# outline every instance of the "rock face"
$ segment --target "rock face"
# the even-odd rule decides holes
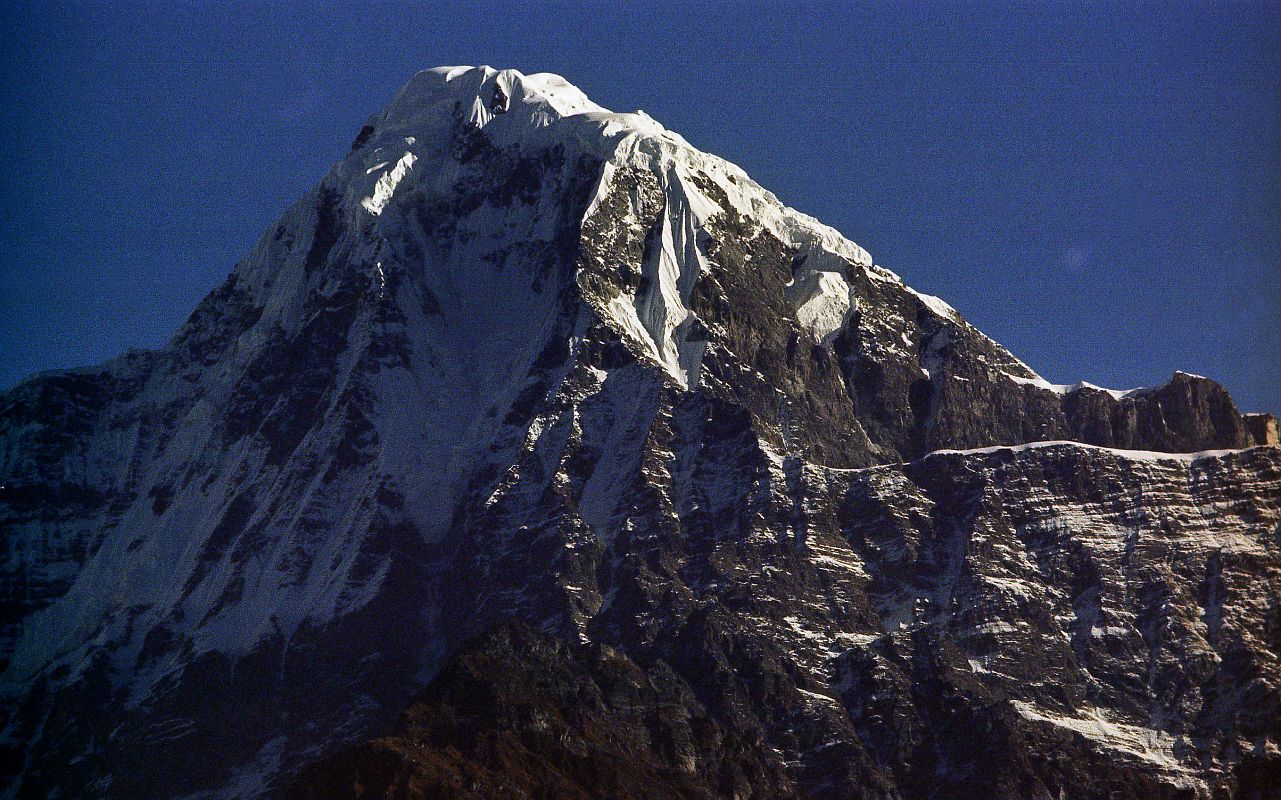
[[[762,530],[791,529],[786,537],[679,536],[665,541],[659,563],[613,570],[609,605],[586,626],[588,640],[626,642],[640,666],[597,645],[526,644],[502,630],[440,674],[390,737],[334,755],[304,773],[294,797],[654,796],[725,797],[1267,797],[1279,785],[1281,756],[1275,749],[1281,719],[1278,528],[1281,453],[1270,447],[1202,458],[1131,454],[1051,442],[1045,445],[938,454],[904,465],[848,472],[808,466],[793,487],[798,513]],[[603,791],[583,753],[595,753],[646,778]],[[732,757],[758,776],[747,783],[727,779],[724,730],[736,731],[758,760]],[[674,722],[654,686],[678,695],[689,716]],[[655,760],[684,777],[684,784],[654,771]]]
[[[1275,445],[1281,444],[1281,427],[1278,423],[1278,419],[1274,415],[1254,413],[1244,415],[1243,419],[1254,443],[1258,444]]]
[[[546,797],[569,798],[639,797],[649,798],[799,797],[780,759],[755,738],[744,739],[732,720],[723,725],[703,706],[691,686],[661,660],[645,670],[622,653],[602,645],[574,645],[519,623],[504,627],[471,646],[447,665],[407,712],[397,733],[338,754],[310,768],[289,794],[297,798],[405,797]]]
[[[265,236],[166,347],[85,369],[39,375],[0,397],[0,637],[4,797],[263,797],[287,787],[300,796],[936,797],[1254,797],[1276,784],[1281,754],[1281,458],[1272,417],[1241,415],[1220,385],[1180,372],[1159,389],[1122,391],[1051,385],[936,298],[917,293],[832,229],[785,207],[733,165],[698,151],[645,115],[609,113],[557,76],[448,67],[419,74],[359,132],[350,153]]]

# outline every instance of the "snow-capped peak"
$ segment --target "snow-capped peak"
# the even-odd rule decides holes
[[[785,205],[733,163],[701,150],[642,111],[618,113],[601,106],[560,75],[479,66],[443,66],[419,72],[405,84],[383,111],[371,117],[348,158],[337,167],[334,184],[342,186],[357,214],[381,218],[399,194],[446,192],[457,178],[456,150],[460,128],[483,132],[482,140],[500,149],[530,153],[553,148],[601,163],[593,195],[581,217],[585,226],[598,214],[601,201],[615,189],[616,177],[640,171],[655,176],[661,197],[661,251],[654,274],[640,287],[619,287],[618,295],[588,298],[604,321],[684,387],[698,384],[703,346],[686,338],[701,326],[690,306],[690,291],[707,269],[703,252],[695,243],[724,214],[736,214],[750,226],[769,233],[797,254],[784,294],[802,328],[817,342],[830,347],[860,305],[853,286],[861,279],[891,285],[916,297],[928,313],[950,325],[967,325],[958,313],[941,299],[910,290],[896,273],[874,264],[871,254],[838,231]],[[995,355],[994,367],[1015,379],[1051,388],[1039,375],[990,339]],[[394,215],[378,222],[388,235],[400,224]],[[641,211],[634,196],[627,218],[638,222]],[[901,337],[889,335],[890,348]]]
[[[524,74],[514,69],[496,70],[488,66],[443,66],[419,72],[402,88],[388,107],[370,121],[371,126],[380,130],[417,132],[454,124],[456,109],[460,110],[465,123],[484,129],[500,118],[505,121],[489,133],[500,139],[503,128],[540,128],[564,117],[593,112],[609,114],[608,110],[592,102],[585,94],[562,77],[551,73]]]
[[[459,125],[481,132],[490,145],[529,152],[558,147],[566,153],[599,161],[602,166],[594,197],[583,213],[584,225],[597,213],[600,200],[612,190],[616,174],[638,170],[655,175],[664,200],[661,264],[644,291],[597,298],[597,313],[684,386],[697,384],[701,347],[685,341],[685,332],[698,328],[688,306],[690,289],[707,268],[695,240],[716,216],[733,212],[807,256],[786,296],[816,341],[829,342],[844,324],[854,304],[850,295],[851,270],[872,269],[871,255],[833,229],[787,207],[733,163],[701,151],[642,111],[616,113],[593,102],[580,90],[558,75],[451,65],[416,73],[383,111],[370,118],[350,156],[339,167],[335,177],[359,212],[381,218],[397,196],[425,186],[430,191],[442,191],[456,179],[452,148],[457,146]],[[379,226],[397,226],[394,215]]]

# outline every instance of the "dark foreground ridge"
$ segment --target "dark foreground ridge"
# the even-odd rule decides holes
[[[740,730],[751,725],[722,724],[703,706],[689,684],[662,660],[645,669],[614,648],[596,644],[575,645],[517,622],[475,642],[454,658],[408,709],[394,733],[343,752],[309,768],[288,796],[300,800],[336,800],[362,796],[396,798],[639,798],[798,797],[781,762],[759,739],[742,740]]]
[[[41,374],[0,397],[0,797],[40,798],[491,797],[1119,798],[1252,798],[1275,786],[1281,749],[1281,471],[1275,416],[1242,414],[1218,383],[1180,372],[1161,387],[1126,392],[1052,385],[938,299],[918,293],[834,230],[785,207],[733,165],[699,151],[645,115],[607,112],[558,76],[445,67],[420,74],[361,129],[349,152],[271,228],[166,346],[93,367]]]
[[[645,669],[615,649],[596,644],[575,645],[517,622],[476,640],[455,657],[411,705],[391,734],[342,751],[308,768],[286,794],[287,800],[350,800],[355,797],[394,800],[468,800],[548,798],[641,800],[739,798],[801,798],[810,796],[790,778],[781,753],[766,746],[756,721],[730,704],[708,710],[698,699],[724,690],[705,678],[693,686],[661,659]],[[860,797],[1114,798],[1120,800],[1194,797],[1196,793],[1163,785],[1093,753],[1082,738],[1063,731],[1033,727],[1007,703],[976,685],[949,681],[940,668],[920,665],[919,670],[937,673],[918,691],[917,704],[927,718],[906,715],[884,720],[878,738],[886,746],[903,737],[938,749],[915,755],[928,763],[899,766],[908,775],[874,771],[858,789]],[[1281,758],[1247,756],[1221,794],[1256,800],[1273,797],[1281,781]],[[964,776],[935,771],[949,762],[971,765]],[[941,724],[941,731],[920,728],[922,722]]]

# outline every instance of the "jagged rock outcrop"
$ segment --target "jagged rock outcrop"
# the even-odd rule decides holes
[[[397,737],[319,762],[303,791],[327,792],[370,764],[391,782],[438,780],[556,791],[791,792],[804,797],[1055,796],[1250,796],[1276,774],[1281,478],[1267,418],[1241,415],[1217,383],[1181,372],[1161,388],[1126,392],[1051,385],[936,298],[917,293],[836,232],[782,205],[733,165],[699,151],[643,114],[612,114],[557,76],[448,67],[419,74],[360,131],[349,154],[271,229],[166,347],[94,367],[39,375],[0,397],[0,643],[5,797],[261,797],[290,784],[304,765],[391,728],[418,691],[438,676]],[[457,694],[501,679],[491,705],[514,722],[508,731],[484,729]],[[646,780],[614,784],[581,757],[589,746],[621,757]],[[598,694],[621,674],[635,689],[633,704],[567,707],[565,697]],[[517,711],[557,708],[555,744]],[[566,763],[588,770],[554,783]],[[551,669],[552,685],[523,683]]]
[[[1243,420],[1254,444],[1263,445],[1276,445],[1281,444],[1281,428],[1276,417],[1271,414],[1253,413],[1244,415]]]

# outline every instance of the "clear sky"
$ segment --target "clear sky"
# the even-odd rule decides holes
[[[1246,410],[1281,410],[1281,6],[1270,4],[903,3],[787,5],[610,3],[392,4],[83,4],[78,7],[0,0],[0,170],[0,387],[36,370],[101,361],[133,346],[158,347],[287,206],[344,154],[357,129],[417,69],[444,64],[478,64],[561,73],[601,104],[622,112],[642,108],[700,148],[724,155],[792,205],[837,227],[917,288],[944,298],[1053,382],[1089,381],[1117,388],[1159,384],[1177,368],[1220,379]]]

